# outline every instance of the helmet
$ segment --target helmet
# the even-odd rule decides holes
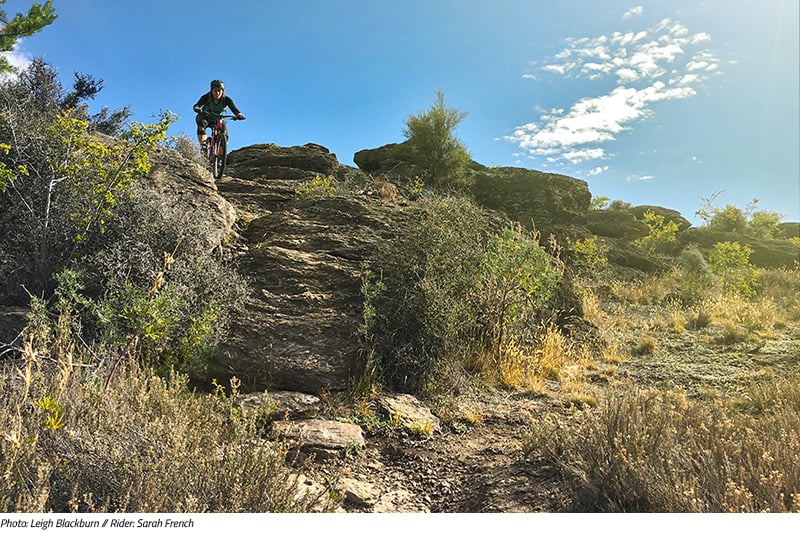
[[[217,79],[212,81],[211,80],[210,87],[212,89],[216,88],[220,88],[224,89],[224,84],[222,80]]]

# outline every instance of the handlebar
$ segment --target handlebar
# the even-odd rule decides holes
[[[238,116],[236,115],[219,115],[219,118],[223,119],[244,120],[246,119],[246,117],[238,118]],[[205,111],[200,110],[202,111],[195,111],[197,114],[202,113]]]

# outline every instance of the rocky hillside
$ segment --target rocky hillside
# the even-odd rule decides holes
[[[391,145],[358,152],[354,158],[360,169],[338,163],[336,156],[317,144],[289,147],[263,143],[231,152],[225,177],[215,183],[206,170],[166,148],[153,155],[154,166],[148,180],[150,186],[174,198],[207,218],[209,251],[222,246],[235,250],[237,268],[251,284],[242,315],[235,322],[224,347],[229,356],[213,371],[220,381],[237,375],[246,390],[286,390],[313,393],[346,389],[358,360],[358,328],[363,318],[362,265],[414,215],[413,202],[404,201],[388,183],[419,173],[412,163],[403,159],[402,145]],[[637,206],[622,210],[591,211],[588,183],[574,178],[519,168],[488,168],[473,162],[474,198],[478,204],[540,232],[543,243],[553,233],[559,240],[601,236],[609,246],[608,259],[620,266],[648,272],[664,266],[630,243],[648,233],[643,214],[649,210],[677,223],[680,229],[677,250],[690,244],[706,248],[722,240],[737,240],[753,248],[752,262],[758,266],[791,266],[798,259],[797,248],[787,240],[759,240],[740,235],[696,230],[680,213],[656,206]],[[301,200],[295,192],[316,177],[332,176],[360,192]],[[12,340],[23,324],[25,309],[5,309],[0,312],[0,330],[6,342]],[[787,224],[788,231],[798,229]]]

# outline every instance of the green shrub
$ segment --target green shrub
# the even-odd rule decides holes
[[[561,280],[562,269],[539,244],[536,235],[526,232],[519,224],[512,224],[490,238],[482,262],[480,277],[480,299],[478,303],[491,335],[492,351],[500,351],[508,341],[524,342],[531,339],[532,332],[536,330],[538,314],[545,303],[553,296]]]
[[[72,265],[75,260],[85,255],[95,241],[103,235],[118,206],[136,180],[150,171],[148,151],[166,138],[166,131],[176,117],[167,111],[156,123],[148,125],[132,122],[117,140],[96,134],[84,110],[72,108],[62,109],[62,100],[66,97],[52,70],[40,62],[36,62],[18,78],[0,82],[0,170],[0,249],[15,276],[0,278],[0,297],[25,299],[21,286],[36,294],[51,295],[53,274]]]
[[[689,247],[681,251],[678,259],[678,263],[682,280],[681,299],[685,304],[692,305],[699,303],[705,298],[713,285],[715,280],[713,273],[701,251],[695,247]]]
[[[205,367],[212,362],[216,352],[215,346],[225,332],[230,319],[240,308],[247,286],[246,281],[221,259],[211,254],[208,241],[211,228],[196,212],[185,209],[181,203],[158,192],[136,186],[128,201],[120,205],[117,216],[111,221],[96,251],[79,262],[77,267],[86,286],[86,295],[96,301],[95,315],[89,319],[94,325],[93,338],[122,348],[135,339],[138,344],[137,353],[143,360],[164,372],[173,366],[201,378]]]
[[[333,197],[336,193],[336,188],[333,184],[334,180],[333,176],[327,176],[323,177],[318,175],[310,180],[302,182],[297,188],[295,192],[295,196],[300,199],[323,198]]]
[[[644,214],[644,221],[649,229],[648,235],[634,241],[634,244],[651,253],[665,253],[671,250],[676,241],[676,237],[680,227],[676,222],[671,220],[667,221],[663,215],[659,215],[647,210]]]
[[[439,189],[462,189],[469,181],[466,169],[471,160],[470,155],[466,147],[453,132],[466,116],[466,112],[445,107],[443,92],[438,91],[436,100],[429,110],[409,117],[406,121],[406,127],[403,133],[407,137],[411,159],[424,170],[424,182]]]
[[[751,297],[755,295],[758,273],[754,266],[750,263],[749,258],[753,251],[749,246],[733,242],[718,242],[709,253],[708,260],[711,270],[722,279],[723,285],[726,291],[733,294],[737,294],[747,297]]]
[[[608,247],[595,236],[591,236],[584,239],[573,240],[567,236],[567,243],[571,253],[571,260],[572,264],[580,273],[594,277],[603,271],[608,262],[607,253]]]
[[[365,350],[374,356],[382,376],[391,387],[420,393],[441,372],[476,367],[474,363],[482,354],[497,357],[508,343],[523,343],[533,341],[541,325],[541,311],[560,286],[562,267],[540,246],[535,237],[516,224],[506,225],[490,217],[468,199],[431,196],[419,201],[413,224],[383,251],[370,266],[368,277],[374,285],[367,291],[369,334],[375,350]]]
[[[383,284],[384,290],[377,292],[371,300],[375,312],[372,336],[383,377],[392,386],[403,390],[419,391],[431,377],[432,372],[447,354],[458,353],[466,349],[477,325],[478,313],[475,298],[478,288],[486,237],[489,232],[490,220],[475,204],[461,197],[425,196],[414,206],[412,222],[378,254],[371,264],[372,275]]]

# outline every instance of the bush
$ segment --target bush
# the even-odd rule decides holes
[[[466,146],[455,136],[454,132],[458,125],[466,117],[466,113],[445,106],[443,93],[439,90],[435,103],[425,112],[407,118],[404,134],[408,139],[411,159],[423,169],[425,182],[438,188],[463,188],[469,183],[465,170],[471,159]]]
[[[480,299],[478,304],[491,337],[490,350],[502,350],[505,343],[512,341],[524,343],[532,338],[530,334],[538,327],[538,312],[553,295],[561,282],[562,269],[538,242],[537,235],[525,232],[519,224],[512,224],[490,238],[482,262],[480,277]]]
[[[411,224],[379,253],[371,265],[372,278],[380,281],[385,289],[374,295],[371,302],[375,310],[372,336],[383,377],[391,386],[408,391],[420,391],[430,378],[432,372],[448,353],[458,353],[467,348],[477,326],[478,312],[475,300],[485,243],[490,226],[490,218],[473,203],[463,198],[428,196],[417,203]]]
[[[750,256],[753,251],[749,246],[733,242],[718,242],[709,253],[708,260],[711,270],[722,279],[725,290],[730,293],[750,297],[754,296],[757,285],[757,271],[749,261]]]
[[[607,253],[608,247],[594,235],[589,238],[573,240],[567,236],[567,243],[571,253],[571,261],[575,268],[582,274],[592,277],[598,276],[605,268],[608,262]]]
[[[142,361],[163,372],[175,367],[200,378],[216,354],[215,345],[224,333],[231,317],[235,316],[247,288],[246,281],[220,259],[211,255],[208,242],[209,226],[193,211],[188,211],[176,200],[137,186],[128,202],[123,203],[93,252],[78,263],[77,267],[86,286],[86,294],[96,301],[93,317],[86,318],[94,321],[93,338],[121,348],[135,339],[138,345],[137,353]]]
[[[482,370],[505,362],[505,355],[513,357],[522,351],[510,348],[535,342],[541,329],[542,311],[560,286],[562,267],[538,244],[536,237],[515,224],[503,226],[465,198],[427,197],[419,202],[414,225],[388,246],[372,264],[367,277],[365,322],[370,325],[366,334],[373,346],[364,350],[373,356],[380,373],[390,386],[407,391],[422,392],[440,371],[458,369]]]
[[[260,430],[254,419],[242,416],[234,407],[233,398],[220,395],[195,396],[188,391],[186,377],[174,374],[162,378],[128,360],[108,383],[109,368],[75,367],[79,353],[59,350],[56,336],[47,344],[28,344],[20,368],[5,366],[0,371],[0,468],[4,480],[0,487],[0,513],[95,512],[307,512],[324,504],[319,495],[303,494],[297,478],[287,467],[285,449],[259,438]],[[41,330],[28,330],[28,338],[43,335]]]
[[[1,281],[0,296],[21,303],[25,298],[22,287],[35,294],[52,294],[52,276],[86,253],[87,245],[102,235],[119,202],[137,178],[150,172],[147,151],[165,138],[167,129],[175,117],[166,112],[157,124],[148,125],[132,123],[119,140],[94,133],[84,111],[73,109],[62,109],[63,91],[55,79],[55,72],[37,61],[17,79],[3,83],[0,87],[0,193],[0,249],[14,275]]]
[[[533,427],[525,449],[529,457],[555,465],[573,488],[575,511],[613,512],[800,512],[800,472],[796,467],[796,458],[800,452],[800,392],[793,378],[757,387],[759,392],[738,407],[751,413],[737,411],[717,400],[691,401],[681,393],[636,390],[607,397],[600,407],[574,413],[575,425],[548,417]]]
[[[651,253],[665,253],[670,251],[676,242],[676,237],[680,227],[676,222],[671,220],[665,221],[665,216],[656,214],[651,211],[644,212],[644,221],[649,229],[649,234],[633,242],[634,244]]]

